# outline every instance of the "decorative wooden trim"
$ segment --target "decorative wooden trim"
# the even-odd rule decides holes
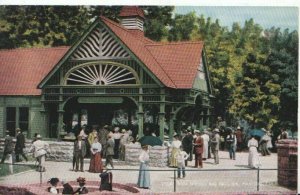
[[[64,85],[89,85],[102,86],[120,84],[127,84],[126,81],[135,81],[129,84],[141,84],[137,74],[134,69],[128,66],[119,63],[111,62],[104,62],[98,61],[100,62],[90,62],[79,65],[74,67],[67,72],[64,78]]]

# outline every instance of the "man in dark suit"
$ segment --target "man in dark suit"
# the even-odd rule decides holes
[[[187,130],[183,132],[185,133],[185,134],[182,140],[182,144],[183,150],[184,151],[189,155],[189,159],[187,160],[191,161],[192,161],[192,159],[193,151],[192,153],[193,147],[193,136],[190,131],[191,130]],[[185,166],[187,166],[187,161],[186,159],[185,162]]]
[[[10,157],[10,159],[13,151],[13,140],[11,136],[10,137],[9,132],[7,129],[6,134],[6,135],[4,143],[4,151],[3,156],[1,162],[2,163],[4,163],[5,160],[7,155],[11,156]]]
[[[74,144],[74,149],[75,163],[76,168],[75,170],[77,173],[79,166],[80,163],[80,171],[83,172],[85,171],[83,170],[84,164],[84,158],[86,154],[86,145],[85,141],[83,141],[81,136],[79,136],[81,135],[77,136],[77,139]]]
[[[23,148],[25,148],[25,137],[22,133],[20,128],[17,128],[16,130],[17,134],[16,139],[15,152],[16,158],[16,162],[21,162],[20,158],[19,160],[19,155],[22,155],[23,157],[26,161],[27,162],[28,160],[26,156],[23,151]]]

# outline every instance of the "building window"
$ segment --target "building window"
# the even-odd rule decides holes
[[[14,136],[15,135],[16,123],[16,108],[14,107],[7,107],[6,110],[6,129],[10,131],[10,135]]]
[[[10,131],[10,135],[13,136],[15,136],[15,130],[17,127],[21,129],[23,131],[28,131],[29,121],[29,108],[27,107],[7,107],[6,110],[6,129]]]
[[[28,107],[20,107],[19,110],[19,129],[20,127],[22,131],[28,131],[28,123],[29,115],[29,111]]]

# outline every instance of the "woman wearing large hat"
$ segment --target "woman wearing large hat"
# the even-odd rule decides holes
[[[150,187],[150,174],[148,170],[149,170],[149,162],[150,160],[148,152],[148,145],[143,145],[142,147],[142,151],[139,157],[140,165],[139,175],[137,185],[141,188],[146,188],[146,189]]]

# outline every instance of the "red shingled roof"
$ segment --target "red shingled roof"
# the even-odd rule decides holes
[[[203,46],[203,42],[188,42],[166,43],[157,43],[143,36],[139,32],[138,34],[126,29],[120,25],[104,17],[100,17],[103,22],[107,25],[134,54],[140,61],[144,63],[149,70],[167,87],[185,89],[192,88],[195,76],[201,60]],[[0,95],[41,95],[41,90],[37,88],[38,85],[54,67],[67,52],[70,47],[58,47],[54,48],[36,48],[26,49],[4,50],[0,50]]]
[[[120,25],[104,17],[100,17],[102,20],[123,42],[155,75],[160,81],[168,87],[175,88],[192,88],[194,79],[197,72],[197,68],[199,67],[202,55],[201,55],[203,47],[203,42],[183,42],[158,44],[154,44],[154,41],[150,42],[147,38],[139,36],[134,36],[131,32]]]
[[[144,13],[142,9],[137,6],[123,6],[120,12],[119,16],[124,17],[136,16],[140,16],[141,18],[145,19]]]
[[[55,48],[38,48],[24,49],[4,50],[0,50],[0,95],[41,95],[41,90],[37,88],[38,85],[41,81],[59,61],[67,51],[70,47],[57,47]]]

